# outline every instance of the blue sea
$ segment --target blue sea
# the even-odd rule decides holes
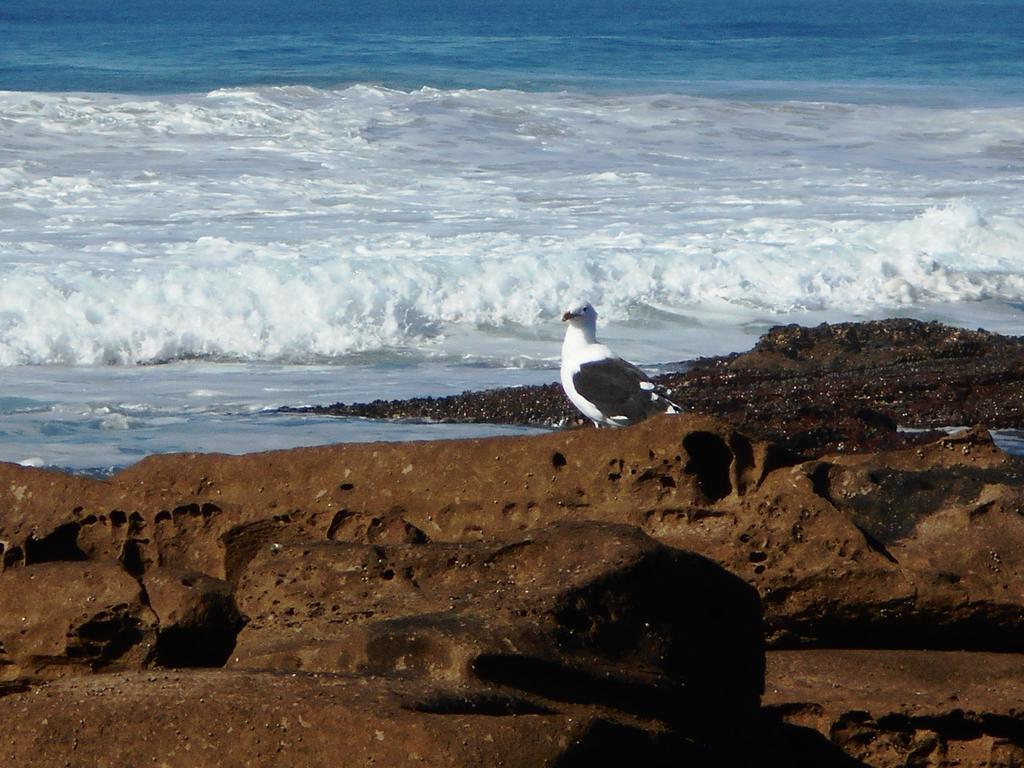
[[[94,472],[120,467],[150,453],[178,450],[242,451],[349,440],[410,439],[522,431],[502,428],[307,418],[278,414],[279,406],[424,395],[556,380],[563,306],[580,297],[595,303],[605,339],[622,355],[650,367],[747,348],[771,324],[909,316],[1020,334],[1024,302],[1024,1],[575,2],[254,2],[5,0],[0,9],[0,460]]]
[[[327,90],[362,84],[394,89],[510,89],[528,92],[570,89],[592,92],[672,92],[693,95],[761,97],[823,95],[846,86],[866,99],[882,90],[902,91],[907,100],[944,100],[954,94],[984,103],[1019,102],[1024,93],[1024,5],[1018,0],[816,0],[586,0],[508,0],[504,1],[406,0],[379,3],[308,0],[227,0],[215,3],[192,0],[76,0],[68,3],[6,0],[0,12],[4,44],[0,59],[0,83],[8,90],[150,94],[201,93],[223,88],[305,85]]]

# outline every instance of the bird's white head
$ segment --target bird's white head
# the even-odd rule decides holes
[[[589,302],[573,302],[561,317],[571,327],[579,330],[590,344],[596,340],[596,330],[597,312]]]

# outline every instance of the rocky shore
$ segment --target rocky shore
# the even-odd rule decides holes
[[[1000,452],[982,426],[952,435],[916,435],[909,446],[889,422],[927,427],[927,400],[946,409],[938,418],[991,426],[984,409],[1012,420],[1021,399],[986,405],[982,393],[1010,392],[1021,354],[1014,339],[900,322],[773,331],[750,354],[700,363],[676,384],[689,403],[732,403],[733,420],[698,413],[659,417],[623,430],[569,429],[532,437],[319,447],[236,456],[189,454],[154,456],[103,480],[0,463],[0,757],[35,765],[298,766],[808,766],[1020,766],[1024,753],[1024,462]],[[944,398],[925,387],[900,392],[897,367],[930,376],[948,364],[950,388]],[[864,414],[844,404],[857,386]],[[763,394],[739,404],[741,386]]]
[[[939,435],[899,432],[896,426],[927,431],[951,426],[983,424],[990,428],[1024,428],[1024,339],[906,319],[823,325],[812,328],[793,325],[773,328],[748,352],[698,360],[684,373],[671,373],[655,377],[687,410],[728,420],[748,435],[771,441],[808,457],[826,452],[861,452],[912,445],[936,439]],[[554,427],[581,422],[557,384],[465,393],[454,396],[314,407],[300,410],[341,416],[430,419],[438,421],[503,423]]]

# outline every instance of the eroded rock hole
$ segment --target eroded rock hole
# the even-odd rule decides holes
[[[21,547],[15,546],[12,547],[3,554],[3,566],[6,568],[23,564],[23,551]]]
[[[170,627],[159,634],[154,651],[153,660],[157,665],[168,668],[183,668],[194,667],[207,668],[224,666],[230,658],[236,644],[237,636],[245,622],[238,612],[233,599],[225,601],[212,601],[207,603],[206,610],[201,624]]]
[[[123,656],[127,651],[142,641],[144,636],[140,628],[141,622],[139,618],[127,612],[127,606],[119,605],[108,611],[101,612],[88,622],[79,627],[77,634],[77,642],[70,643],[67,649],[67,655],[80,658],[91,658],[98,668]]]
[[[686,435],[683,440],[683,446],[690,457],[683,470],[688,474],[694,475],[701,491],[712,502],[728,496],[733,491],[729,475],[734,454],[719,435],[710,432],[698,431]]]
[[[79,532],[81,527],[79,523],[71,522],[58,527],[49,534],[41,539],[36,539],[30,535],[25,543],[25,564],[62,561],[79,561],[86,560],[87,556],[79,547],[77,541]]]
[[[810,476],[813,491],[817,495],[832,505],[831,491],[830,464],[823,462],[816,466]]]
[[[567,461],[564,455],[560,452],[555,452],[552,456],[551,463],[552,461],[552,465],[556,470],[566,465]]]
[[[353,513],[346,509],[342,509],[335,514],[328,528],[327,534],[327,538],[331,540],[335,539],[339,530],[344,523]]]
[[[126,572],[135,577],[141,576],[145,573],[146,565],[141,546],[141,542],[131,539],[125,541],[122,549],[121,558],[122,566]]]
[[[730,437],[729,446],[734,456],[738,489],[740,493],[745,492],[747,483],[751,481],[756,485],[756,481],[751,476],[755,473],[751,472],[755,467],[755,461],[753,447],[748,439],[735,433]]]
[[[256,522],[239,525],[227,531],[221,538],[225,553],[224,559],[226,580],[234,585],[248,564],[264,546],[276,540],[282,528],[281,524],[271,520],[261,520]]]

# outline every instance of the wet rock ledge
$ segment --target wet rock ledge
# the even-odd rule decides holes
[[[321,447],[236,456],[185,454],[150,457],[104,481],[0,463],[0,758],[11,765],[324,766],[759,766],[1020,766],[1024,756],[1024,468],[977,429],[902,450],[853,455],[828,453],[809,460],[709,416],[663,416],[624,430],[564,430],[533,437]]]
[[[992,428],[1024,428],[1024,339],[906,319],[802,327],[795,325],[772,328],[749,352],[699,360],[686,372],[655,377],[689,411],[724,418],[749,435],[775,442],[807,457],[829,452],[859,452],[913,445],[937,439],[938,435],[897,432],[897,426],[927,430],[952,426],[982,424]],[[464,393],[456,396],[316,407],[301,410],[332,415],[553,426],[580,423],[558,384]]]

